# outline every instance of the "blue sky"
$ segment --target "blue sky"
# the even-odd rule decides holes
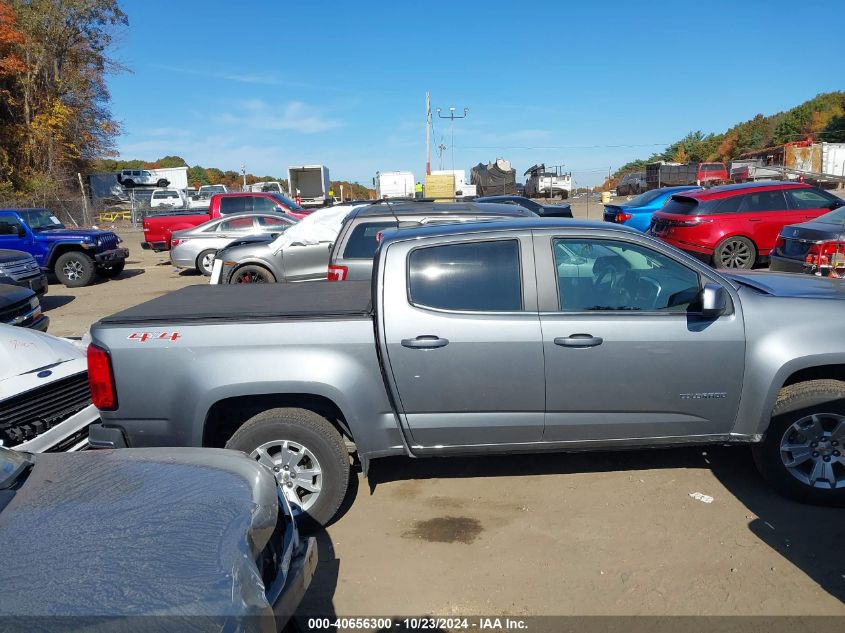
[[[369,184],[376,170],[410,170],[419,178],[424,172],[424,92],[431,92],[432,109],[469,108],[468,117],[454,123],[454,167],[466,169],[500,156],[511,160],[519,175],[533,163],[565,164],[580,185],[599,184],[609,169],[660,149],[694,129],[718,132],[757,113],[772,114],[823,92],[845,88],[837,60],[839,46],[823,25],[845,23],[845,2],[719,1],[707,2],[482,2],[344,2],[248,0],[237,3],[220,0],[122,0],[131,26],[118,36],[113,53],[131,72],[110,77],[114,115],[123,125],[118,147],[123,157],[150,160],[175,153],[194,164],[283,176],[289,164],[326,164],[332,177]],[[432,167],[438,168],[437,144],[451,145],[449,123],[433,113]],[[449,148],[443,154],[443,169],[453,167]]]

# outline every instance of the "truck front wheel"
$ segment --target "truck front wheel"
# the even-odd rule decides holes
[[[60,255],[56,260],[54,268],[56,276],[65,286],[73,288],[86,286],[91,283],[95,274],[96,268],[95,262],[91,257],[84,253],[76,251],[72,251]]]
[[[845,454],[842,449],[845,442],[845,382],[834,380],[812,380],[791,385],[782,389],[773,410],[770,425],[763,442],[753,446],[754,460],[761,474],[782,494],[798,501],[815,504],[841,506],[845,505]]]
[[[338,511],[347,493],[350,475],[350,458],[342,436],[326,419],[310,410],[295,408],[277,408],[264,411],[252,417],[240,427],[226,444],[226,448],[243,451],[273,472],[279,485],[298,517],[298,521],[308,529],[328,524]]]

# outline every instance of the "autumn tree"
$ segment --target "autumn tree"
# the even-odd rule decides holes
[[[14,130],[1,138],[3,152],[16,169],[5,174],[18,187],[67,182],[75,172],[84,170],[95,158],[113,153],[113,142],[119,129],[108,108],[110,97],[104,77],[119,68],[107,54],[115,29],[127,24],[127,18],[114,0],[2,0],[0,11],[0,32],[15,30],[21,35],[0,45],[8,47],[2,57],[14,59],[14,76],[1,79],[8,95],[2,121],[4,128]]]

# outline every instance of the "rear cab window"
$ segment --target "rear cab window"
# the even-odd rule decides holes
[[[439,245],[414,249],[409,255],[409,277],[408,290],[410,303],[418,307],[455,311],[492,312],[511,312],[523,310],[519,241],[514,239],[500,240]]]
[[[248,212],[252,212],[252,201],[250,197],[244,196],[236,196],[232,197],[222,197],[220,200],[220,205],[219,210],[221,214],[228,214]]]
[[[354,227],[349,235],[341,259],[372,259],[379,242],[379,234],[385,229],[397,227],[397,221],[386,221],[382,222],[363,222]]]

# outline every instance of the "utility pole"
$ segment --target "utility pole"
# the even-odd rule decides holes
[[[468,108],[464,107],[463,110],[463,115],[456,115],[455,113],[456,107],[449,107],[449,116],[443,116],[440,108],[437,109],[438,117],[444,119],[450,119],[451,137],[451,155],[452,169],[454,172],[454,120],[466,118],[468,113]]]
[[[77,175],[82,197],[83,209],[83,225],[88,227],[88,209],[87,198],[81,174],[78,171]]]
[[[241,172],[243,179],[243,191],[246,191],[247,184],[246,183],[246,178],[245,165],[241,164]]]
[[[442,170],[442,159],[443,153],[447,147],[442,141],[442,136],[441,139],[441,143],[437,146],[439,161],[439,169]]]
[[[427,90],[425,94],[426,100],[426,124],[425,128],[426,142],[426,175],[431,175],[430,156],[430,148],[431,126],[431,119],[430,96]]]

